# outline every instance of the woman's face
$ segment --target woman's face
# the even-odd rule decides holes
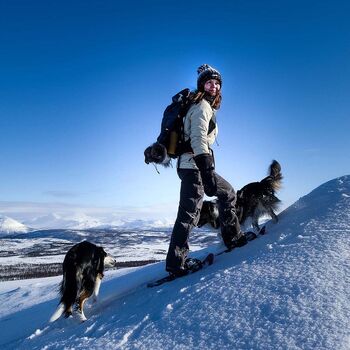
[[[219,81],[215,79],[211,79],[207,81],[206,82],[204,86],[204,91],[208,93],[212,96],[216,96],[221,87]]]

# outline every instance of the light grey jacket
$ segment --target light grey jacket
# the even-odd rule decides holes
[[[193,158],[194,156],[205,153],[211,153],[210,146],[214,143],[218,133],[218,127],[216,123],[216,117],[215,119],[216,110],[211,107],[208,101],[204,99],[197,104],[191,106],[184,119],[184,130],[185,142],[189,139],[194,153],[183,153],[178,159],[178,168],[185,169],[198,169]],[[212,118],[216,126],[208,136],[209,123]]]

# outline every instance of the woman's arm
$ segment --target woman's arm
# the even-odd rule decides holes
[[[212,109],[208,102],[203,100],[197,105],[196,105],[192,112],[191,119],[190,135],[191,145],[195,156],[205,153],[207,154],[210,153],[208,139],[208,133],[209,123],[213,115]]]

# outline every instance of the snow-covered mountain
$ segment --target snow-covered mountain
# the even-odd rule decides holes
[[[103,226],[103,223],[100,221],[83,213],[78,213],[71,215],[64,215],[56,213],[51,213],[46,215],[33,218],[24,222],[28,225],[37,229],[86,229],[98,227]]]
[[[166,228],[171,228],[174,222],[170,220],[165,219],[163,220],[119,220],[119,222],[115,222],[107,227],[108,228],[115,228],[134,229],[149,229]]]
[[[279,224],[267,223],[267,234],[230,253],[217,256],[214,264],[196,273],[155,288],[146,288],[145,283],[165,275],[163,262],[135,269],[107,272],[101,287],[100,301],[86,308],[87,321],[80,324],[77,319],[61,319],[50,325],[47,321],[57,306],[58,300],[54,290],[61,278],[54,278],[0,283],[0,345],[2,349],[89,349],[251,349],[255,350],[276,349],[329,349],[346,350],[350,349],[350,280],[350,176],[344,176],[322,185],[281,213]],[[214,245],[193,254],[199,256],[222,249],[221,245]]]
[[[87,215],[84,213],[78,213],[66,215],[55,213],[51,213],[46,215],[33,218],[25,221],[25,224],[38,230],[57,229],[85,230],[90,229],[132,229],[159,228],[170,227],[174,222],[165,219],[163,220],[136,220],[101,218],[97,218]]]
[[[4,234],[21,233],[25,233],[30,231],[29,227],[9,217],[0,215],[0,234]]]

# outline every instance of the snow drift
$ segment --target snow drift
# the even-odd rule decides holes
[[[345,176],[326,183],[316,189],[280,214],[279,224],[267,224],[268,234],[231,253],[218,256],[214,264],[199,272],[159,287],[148,289],[144,283],[163,275],[164,265],[160,263],[132,270],[128,273],[121,271],[108,276],[109,280],[102,283],[100,301],[85,311],[89,320],[82,324],[74,319],[62,319],[51,325],[46,322],[57,305],[58,299],[52,299],[54,286],[59,280],[49,280],[32,299],[25,294],[39,282],[33,281],[21,286],[20,282],[1,287],[0,304],[2,309],[7,300],[11,301],[0,313],[1,349],[62,349],[82,349],[89,348],[100,349],[309,349],[350,349],[350,291],[349,286],[350,266],[349,262],[350,242],[350,176]],[[218,246],[211,246],[195,253],[199,256],[221,248]],[[22,301],[25,306],[18,306]]]

